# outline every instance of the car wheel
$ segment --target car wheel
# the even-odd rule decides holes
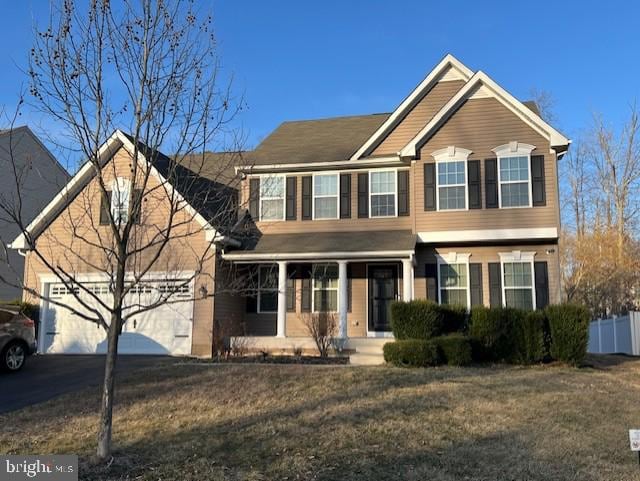
[[[27,354],[24,344],[17,342],[9,343],[4,350],[2,356],[2,367],[8,371],[13,372],[19,371],[24,366]]]

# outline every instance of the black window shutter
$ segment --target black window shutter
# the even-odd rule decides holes
[[[548,269],[547,261],[539,261],[534,263],[535,281],[536,305],[536,309],[544,309],[549,303]]]
[[[469,280],[470,290],[471,306],[483,305],[483,298],[482,275],[482,263],[469,263]]]
[[[294,277],[289,277],[287,280],[286,290],[287,308],[287,312],[295,312],[295,305],[296,291],[295,293],[296,285],[296,281]]]
[[[471,160],[467,162],[468,176],[469,202],[469,209],[479,209],[482,207],[481,202],[481,191],[480,168],[480,160]]]
[[[259,214],[260,192],[260,178],[250,178],[250,188],[249,197],[250,195],[249,204],[249,212],[254,221],[259,220]]]
[[[103,196],[101,199],[100,212],[100,216],[99,221],[100,225],[109,225],[109,213],[111,206],[112,191],[106,191],[106,200]]]
[[[402,171],[398,171],[398,187],[398,216],[408,216],[410,213],[410,196],[409,173],[407,169]]]
[[[286,220],[296,220],[296,212],[297,180],[297,176],[286,177]]]
[[[141,219],[142,207],[142,200],[143,202],[142,193],[142,189],[134,189],[133,198],[134,205],[132,206],[138,210],[134,212],[133,218],[134,224],[140,224]]]
[[[301,280],[302,287],[301,285],[301,312],[311,312],[311,279],[308,277],[306,277]]]
[[[342,219],[351,218],[351,174],[340,174],[340,218]]]
[[[485,159],[485,193],[486,199],[485,208],[498,208],[498,187],[497,164],[497,159]]]
[[[352,279],[349,275],[347,280],[348,284],[347,286],[348,300],[348,306],[347,310],[349,313],[352,312]]]
[[[358,173],[358,218],[365,218],[369,217],[369,208],[368,189],[369,173]]]
[[[302,220],[312,220],[312,176],[302,176]]]
[[[246,312],[249,313],[256,313],[257,311],[257,296],[255,295],[247,295],[246,298]]]
[[[437,264],[433,263],[430,263],[425,265],[426,289],[426,297],[427,299],[437,303],[438,301],[438,285]]]
[[[424,211],[436,211],[436,180],[435,175],[436,168],[435,163],[424,163]]]
[[[545,181],[544,164],[544,155],[537,155],[535,156],[531,156],[532,189],[532,202],[533,206],[542,206],[546,205]]]
[[[490,307],[502,307],[502,292],[501,269],[501,263],[488,263],[489,275],[490,301]]]

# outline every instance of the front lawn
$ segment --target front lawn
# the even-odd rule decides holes
[[[640,480],[637,458],[629,451],[628,428],[640,428],[640,361],[614,357],[613,364],[580,369],[557,366],[405,369],[378,367],[369,368],[286,365],[177,363],[133,373],[119,379],[114,429],[115,460],[109,469],[91,466],[85,461],[94,451],[99,390],[90,389],[0,417],[0,453],[76,453],[81,455],[81,479],[204,480],[212,479],[423,480]]]

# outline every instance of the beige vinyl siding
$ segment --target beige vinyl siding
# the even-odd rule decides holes
[[[378,231],[389,230],[406,230],[411,229],[413,224],[410,216],[387,218],[358,218],[358,198],[357,194],[358,182],[358,173],[367,171],[351,171],[351,219],[313,220],[302,220],[302,176],[312,174],[303,174],[297,175],[296,205],[296,221],[257,221],[257,226],[263,234],[276,234],[310,232],[353,231],[368,230]],[[243,181],[242,193],[243,197],[243,204],[248,206],[249,192],[249,178]],[[410,201],[410,211],[413,213],[414,207]]]
[[[451,252],[462,254],[470,254],[469,263],[482,263],[483,300],[485,305],[489,306],[489,282],[488,263],[500,261],[499,253],[516,251],[529,252],[535,252],[534,261],[547,261],[549,289],[549,300],[551,304],[559,303],[561,298],[558,248],[558,244],[536,245],[526,245],[521,245],[486,246],[478,247],[459,246],[447,247],[439,247],[435,248],[422,245],[416,246],[416,260],[414,294],[417,299],[426,298],[426,290],[425,267],[427,263],[437,263],[435,254],[445,255]]]
[[[110,226],[99,226],[100,196],[98,184],[94,178],[38,238],[37,245],[49,263],[60,265],[74,274],[86,274],[98,272],[92,265],[104,265],[103,251],[88,244],[104,242],[108,239]],[[199,261],[207,251],[204,267],[206,273],[195,277],[194,284],[196,299],[200,289],[205,288],[209,294],[214,292],[213,279],[215,272],[215,254],[200,225],[185,212],[177,212],[174,218],[176,238],[172,239],[155,262],[152,271],[156,272],[173,271],[193,271],[199,268]],[[192,340],[192,354],[200,356],[212,356],[214,298],[209,296],[195,300],[194,305]],[[143,239],[154,231],[153,227],[145,230],[145,225],[166,226],[170,206],[156,178],[150,175],[148,186],[150,193],[145,195],[142,216],[142,225],[136,228],[136,235]],[[119,176],[128,178],[130,174],[131,155],[122,147],[104,168],[104,180],[109,187],[112,179]],[[25,277],[30,288],[40,292],[39,276],[49,274],[46,265],[32,253],[28,253],[25,265]],[[148,250],[144,257],[149,261],[154,253]],[[80,240],[79,236],[85,238],[87,242]]]
[[[416,164],[414,171],[413,186],[417,208],[414,212],[416,224],[416,231],[437,231],[479,229],[559,227],[559,218],[556,156],[550,152],[550,143],[494,98],[467,100],[428,141],[420,150],[420,159]],[[546,200],[546,206],[529,208],[493,209],[485,209],[484,159],[497,157],[491,149],[511,141],[516,141],[537,146],[531,155],[544,155]],[[480,160],[482,201],[482,209],[455,212],[424,211],[424,162],[434,162],[431,153],[448,145],[471,150],[469,160]]]
[[[437,83],[415,106],[386,137],[373,151],[371,155],[375,156],[380,155],[394,155],[409,143],[415,136],[428,122],[453,96],[466,82],[459,80],[453,81],[442,81]]]

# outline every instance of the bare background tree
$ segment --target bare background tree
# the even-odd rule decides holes
[[[92,179],[84,191],[63,190],[67,203],[45,235],[28,231],[21,204],[21,194],[25,191],[15,166],[16,198],[0,200],[1,216],[18,225],[23,235],[28,265],[43,268],[55,275],[73,297],[73,303],[65,303],[27,282],[20,286],[32,299],[70,310],[77,317],[101,327],[107,334],[107,349],[96,453],[99,462],[111,459],[112,412],[118,342],[124,326],[132,317],[169,303],[185,302],[180,294],[186,286],[194,285],[195,296],[204,299],[214,294],[215,243],[226,241],[225,235],[234,227],[238,205],[232,189],[237,187],[232,167],[241,161],[241,140],[232,126],[243,100],[232,98],[229,79],[223,81],[211,16],[198,12],[192,0],[144,0],[113,3],[106,0],[93,0],[87,4],[64,0],[53,5],[49,25],[36,31],[29,64],[29,101],[48,116],[64,134],[64,141],[83,162],[79,173]],[[147,289],[145,281],[159,272],[182,273],[179,278],[159,279],[164,287],[155,292],[150,302],[139,303],[136,296]],[[78,276],[86,272],[96,273],[108,283],[109,301]],[[114,161],[104,166],[106,145],[129,146],[127,155],[116,153]],[[212,159],[206,150],[227,151]],[[230,277],[224,283],[230,291],[235,287]],[[169,158],[160,153],[160,149],[176,154]],[[1,239],[4,245],[13,239]]]

